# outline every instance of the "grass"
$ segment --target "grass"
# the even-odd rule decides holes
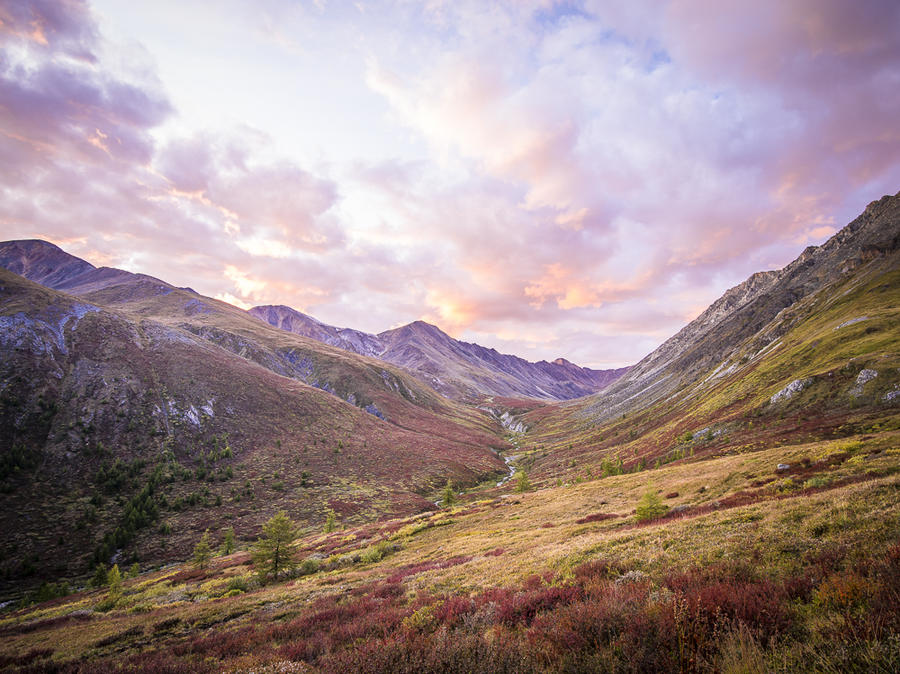
[[[322,558],[288,583],[259,586],[244,552],[213,560],[210,570],[199,575],[187,567],[175,567],[124,580],[122,601],[108,613],[91,612],[105,597],[104,591],[84,592],[0,617],[1,656],[12,660],[52,644],[51,662],[96,661],[100,667],[166,657],[172,666],[200,667],[212,655],[225,670],[269,666],[295,657],[325,671],[357,666],[368,657],[386,672],[397,663],[372,653],[404,653],[403,658],[451,657],[452,645],[440,635],[447,628],[474,658],[489,646],[469,628],[481,624],[512,650],[485,657],[502,670],[510,657],[537,670],[597,662],[596,658],[617,658],[610,642],[589,647],[564,631],[598,610],[609,620],[630,605],[635,640],[651,625],[668,635],[657,647],[669,664],[681,662],[677,616],[683,600],[691,617],[686,624],[697,669],[713,668],[745,651],[768,667],[775,663],[810,664],[814,645],[837,640],[847,647],[827,662],[842,664],[897,657],[887,629],[870,623],[885,598],[871,591],[886,556],[900,540],[900,432],[892,431],[668,465],[653,472],[653,483],[670,495],[667,505],[688,507],[677,515],[640,523],[634,513],[648,487],[647,474],[626,474],[520,494],[470,499],[452,510],[304,537],[298,543],[298,558]],[[774,476],[777,463],[793,464],[804,480],[789,493],[754,485]],[[757,590],[774,604],[721,609],[730,591],[752,596],[762,579],[772,587]],[[841,637],[832,630],[847,621],[870,636]],[[647,665],[648,651],[620,665],[625,668]],[[845,615],[846,602],[857,602],[865,613]],[[312,625],[318,625],[326,641],[311,641]],[[705,616],[716,616],[716,605],[729,616],[725,623]],[[769,625],[768,610],[786,622]],[[618,577],[636,578],[632,585],[615,584]],[[31,667],[48,660],[36,655]],[[828,484],[807,484],[827,476]],[[733,500],[743,492],[753,498]]]

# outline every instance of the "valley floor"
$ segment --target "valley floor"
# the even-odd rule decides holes
[[[466,495],[460,505],[413,517],[305,537],[297,542],[298,569],[288,581],[260,585],[245,550],[217,558],[202,572],[185,563],[126,579],[121,595],[110,600],[108,589],[84,591],[0,616],[0,666],[6,671],[458,672],[603,671],[900,671],[900,432],[893,430],[672,463],[657,469],[521,493],[492,486]],[[646,505],[661,502],[655,514]]]

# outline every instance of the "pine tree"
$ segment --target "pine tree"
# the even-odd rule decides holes
[[[519,493],[530,491],[532,487],[526,471],[519,471],[515,491]]]
[[[235,551],[235,537],[233,527],[227,527],[224,531],[224,537],[221,550],[221,555],[228,555]]]
[[[456,500],[456,496],[454,492],[452,480],[448,479],[445,487],[443,493],[442,499],[442,503],[444,507],[449,508],[455,504]]]
[[[253,560],[258,574],[264,579],[270,575],[276,580],[281,572],[293,566],[292,551],[289,547],[296,537],[295,525],[283,510],[266,522],[263,528],[263,535],[258,540],[253,550]]]
[[[665,514],[668,510],[668,506],[662,502],[655,488],[650,487],[642,496],[636,508],[635,515],[638,521],[648,520]]]
[[[106,566],[102,563],[97,563],[94,573],[90,581],[90,585],[95,588],[98,588],[106,586],[108,582],[108,572]]]
[[[107,600],[110,604],[115,605],[121,597],[122,593],[122,578],[117,563],[109,570],[107,578],[109,587]]]
[[[208,530],[206,530],[198,543],[195,545],[193,555],[193,563],[197,568],[202,570],[206,568],[211,558],[211,550]]]
[[[334,511],[329,510],[324,527],[324,533],[330,533],[334,531],[337,527],[336,522],[336,516]]]

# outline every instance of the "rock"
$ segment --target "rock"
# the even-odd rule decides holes
[[[810,377],[805,379],[798,379],[794,380],[777,393],[770,398],[770,402],[773,404],[777,403],[783,400],[789,400],[804,389],[813,381]]]
[[[385,416],[378,408],[374,403],[370,403],[363,409],[368,413],[382,420],[386,420]]]
[[[671,508],[670,512],[676,515],[688,511],[691,507],[687,505],[683,504],[682,505],[678,505]]]
[[[776,468],[776,472],[782,472],[786,471],[790,469],[790,464],[779,463]]]
[[[631,570],[615,579],[615,585],[620,585],[628,583],[640,582],[646,578],[647,574],[638,570]]]
[[[855,385],[850,391],[850,395],[854,397],[858,397],[862,395],[864,385],[878,376],[878,372],[871,369],[864,369],[858,374]]]
[[[869,319],[866,315],[861,317],[858,317],[844,322],[834,328],[836,330],[858,323]]]

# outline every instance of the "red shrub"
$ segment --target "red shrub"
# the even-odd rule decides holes
[[[571,603],[579,597],[581,593],[579,588],[572,586],[556,586],[516,593],[510,593],[497,602],[496,609],[496,618],[498,623],[511,627],[522,624],[529,625],[538,613],[549,611],[557,606]]]
[[[583,518],[576,520],[576,523],[581,524],[586,524],[586,523],[602,521],[613,519],[620,517],[620,515],[613,513],[595,513],[587,516]]]
[[[596,561],[587,562],[575,568],[574,570],[576,581],[582,584],[589,580],[606,579],[611,577],[620,575],[624,572],[624,568],[616,562],[612,562],[605,560],[594,560]]]
[[[761,638],[767,639],[789,629],[794,622],[787,602],[788,596],[784,586],[775,583],[768,579],[754,580],[749,577],[752,572],[744,567],[737,566],[732,568],[716,567],[672,575],[667,579],[666,584],[686,601],[691,620],[701,620],[710,627],[723,618],[741,622],[759,631]]]
[[[447,599],[441,604],[435,612],[435,616],[439,621],[448,625],[452,625],[458,623],[462,617],[475,611],[475,602],[471,599],[467,597],[455,596]]]

